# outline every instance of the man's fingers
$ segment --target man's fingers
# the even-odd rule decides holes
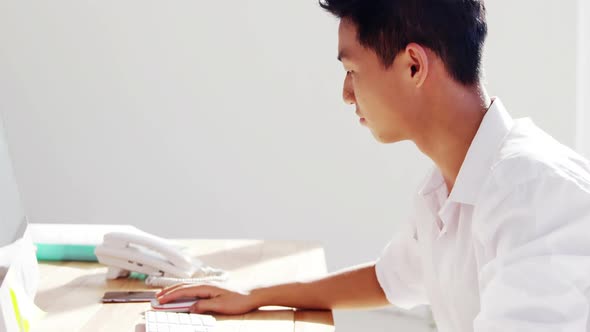
[[[220,302],[218,298],[215,298],[211,299],[203,299],[198,301],[190,307],[190,312],[195,313],[203,314],[204,313],[212,312],[219,313],[222,308]]]
[[[156,297],[159,297],[173,290],[187,285],[186,283],[178,283],[173,285],[172,285],[165,288],[156,294]]]
[[[182,285],[182,286],[175,288],[168,292],[158,297],[158,301],[161,303],[166,303],[172,301],[176,299],[185,297],[189,297],[210,298],[215,296],[215,288],[211,286],[206,286]]]

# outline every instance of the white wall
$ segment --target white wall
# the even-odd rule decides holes
[[[337,60],[337,21],[319,9],[316,1],[151,2],[139,1],[73,1],[35,2],[28,0],[3,4],[0,10],[0,70],[2,74],[0,106],[4,116],[27,212],[32,221],[111,223],[132,223],[146,230],[173,237],[227,237],[315,239],[324,240],[331,269],[375,258],[393,233],[396,223],[407,215],[410,199],[406,192],[416,186],[428,164],[409,143],[386,147],[375,143],[369,132],[359,125],[352,109],[341,102],[342,69]]]
[[[131,223],[149,231],[172,237],[321,239],[326,247],[331,270],[376,257],[402,219],[409,213],[410,194],[430,163],[409,143],[381,146],[359,125],[351,108],[341,103],[341,86],[344,73],[336,59],[336,20],[318,8],[316,0],[298,1],[85,1],[63,0],[47,2],[23,1],[0,1],[0,110],[3,115],[26,210],[32,221],[108,223]],[[571,146],[575,140],[575,2],[488,0],[490,33],[485,64],[490,93],[500,96],[515,116],[530,115],[551,134]]]
[[[500,96],[512,115],[516,117],[530,116],[537,124],[563,143],[573,147],[575,143],[576,103],[576,42],[577,2],[572,0],[561,1],[537,0],[488,0],[486,4],[488,11],[489,35],[485,51],[485,66],[487,85],[492,94]]]

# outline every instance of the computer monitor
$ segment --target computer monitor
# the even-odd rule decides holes
[[[4,125],[0,117],[0,248],[15,241],[23,233],[26,226],[26,220],[24,210],[21,201],[20,193],[17,184],[11,159],[9,153],[6,137],[4,130]]]

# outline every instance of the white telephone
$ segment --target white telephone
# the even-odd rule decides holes
[[[99,262],[108,266],[107,278],[112,279],[128,276],[131,271],[145,274],[149,276],[145,283],[156,286],[162,286],[173,283],[183,282],[221,281],[226,279],[226,273],[206,266],[199,260],[184,254],[167,241],[145,232],[135,233],[112,232],[105,234],[103,244],[96,247],[95,252]]]

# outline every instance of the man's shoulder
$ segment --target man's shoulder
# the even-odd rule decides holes
[[[511,131],[503,141],[496,154],[491,167],[488,185],[492,187],[486,189],[509,191],[516,187],[524,185],[539,185],[548,178],[560,180],[565,182],[572,181],[590,190],[590,163],[583,157],[568,147],[562,144],[540,129],[527,119],[517,121]]]
[[[566,234],[570,237],[587,231],[590,215],[590,163],[576,152],[561,144],[529,122],[516,124],[514,129],[508,134],[499,148],[488,179],[483,186],[481,194],[474,206],[473,215],[473,232],[481,242],[494,248],[494,255],[499,256],[510,252],[515,248],[542,238],[552,237],[552,247],[537,247],[541,249],[550,248],[554,250],[567,247],[567,238],[561,235]]]

